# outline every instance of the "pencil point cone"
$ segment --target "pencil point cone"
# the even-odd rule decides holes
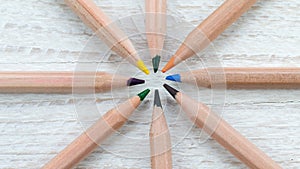
[[[163,87],[169,92],[171,96],[175,99],[176,94],[179,92],[179,91],[170,86],[166,84],[164,84]]]
[[[148,75],[150,72],[146,66],[145,65],[143,61],[142,60],[138,60],[140,61],[136,61],[138,62],[136,63],[137,67],[141,70],[146,74]]]
[[[135,78],[130,78],[127,82],[127,86],[132,86],[145,83],[145,80],[143,80]]]
[[[154,72],[155,74],[158,70],[160,61],[161,57],[162,56],[156,55],[153,59],[152,57],[152,61]]]
[[[166,64],[162,70],[163,74],[164,73],[175,66],[174,62],[175,58],[173,57],[172,57],[167,64]]]
[[[141,101],[143,101],[145,97],[149,94],[150,90],[151,89],[147,89],[143,91],[138,94],[138,96],[139,96]]]
[[[159,92],[156,88],[155,92],[154,101],[154,106],[161,107],[162,107],[160,98],[159,93]]]
[[[181,78],[179,74],[173,74],[175,75],[170,75],[166,77],[166,80],[168,80],[177,82],[181,82]]]

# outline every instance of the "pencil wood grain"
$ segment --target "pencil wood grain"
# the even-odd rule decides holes
[[[110,74],[105,72],[0,72],[0,93],[70,93],[79,91],[102,92],[107,91],[111,89],[123,87],[127,86],[127,82],[129,78],[123,76]]]
[[[289,68],[271,67],[262,68],[260,67],[253,67],[249,68],[241,67],[225,67],[224,69],[222,68],[219,69],[213,68],[194,70],[190,72],[186,72],[180,73],[181,81],[185,83],[196,84],[202,87],[212,88],[212,85],[218,85],[218,83],[224,83],[228,89],[239,89],[243,88],[252,89],[283,89],[300,88],[300,68],[294,67]]]
[[[146,18],[145,17],[146,25],[146,32],[147,40],[150,52],[152,58],[156,56],[156,55],[160,55],[164,45],[165,36],[166,32],[166,25],[167,21],[166,20],[167,0],[145,0],[145,4]]]
[[[68,169],[73,168],[77,164],[95,149],[96,149],[101,142],[106,138],[112,134],[122,126],[126,122],[128,118],[140,103],[140,98],[137,96],[135,96],[130,99],[123,103],[122,103],[115,108],[109,111],[101,118],[97,121],[83,133],[57,155],[42,168],[45,169]]]
[[[92,0],[65,0],[66,4],[68,4],[73,11],[80,17],[82,21],[94,31],[101,40],[105,42],[105,43],[111,50],[115,52],[120,56],[128,60],[132,64],[136,66],[147,74],[148,74],[146,69],[139,56],[132,43],[122,30],[114,23],[112,21]]]
[[[165,72],[173,67],[183,61],[204,49],[209,45],[211,41],[215,40],[222,32],[234,22],[254,4],[257,0],[226,0],[223,4],[191,32],[186,38],[182,44],[171,58],[169,62],[165,66],[162,71]]]
[[[160,99],[158,93],[158,91],[155,91],[155,101],[153,102],[159,102],[159,105],[155,104],[154,105],[152,115],[152,121],[149,134],[150,139],[151,159],[151,168],[154,169],[172,169],[172,150],[171,152],[172,147],[171,142],[170,135],[167,122],[160,104]]]
[[[257,169],[263,169],[267,168],[272,169],[277,169],[282,168],[274,161],[258,148],[243,136],[224,120],[212,111],[209,107],[202,103],[199,103],[194,100],[186,95],[178,91],[175,96],[176,101],[179,103],[184,111],[191,120],[194,123],[200,128],[201,128],[211,136],[215,140],[221,145],[229,151],[250,168]]]

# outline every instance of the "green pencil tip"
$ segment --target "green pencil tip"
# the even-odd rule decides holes
[[[152,57],[152,61],[154,72],[155,74],[158,70],[161,56],[157,55],[153,58]]]
[[[143,101],[145,97],[149,94],[150,90],[151,89],[147,89],[143,91],[138,94],[138,96],[139,96],[141,101]]]

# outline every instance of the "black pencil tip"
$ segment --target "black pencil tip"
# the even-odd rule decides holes
[[[161,107],[162,107],[160,98],[159,93],[159,92],[156,88],[155,92],[154,101],[154,106]]]
[[[127,82],[127,86],[132,86],[145,83],[145,80],[143,80],[135,78],[130,78]]]
[[[179,91],[170,86],[166,84],[164,84],[163,87],[171,94],[174,99],[175,99],[176,94],[179,92]]]

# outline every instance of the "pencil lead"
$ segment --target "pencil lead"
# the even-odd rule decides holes
[[[144,72],[144,73],[148,75],[150,73],[148,69],[145,65],[143,61],[141,60],[140,60],[136,62],[137,67]]]
[[[150,90],[151,89],[147,89],[143,91],[138,94],[138,96],[139,96],[141,101],[143,101],[148,94],[149,94]]]
[[[175,66],[175,57],[174,56],[172,57],[171,58],[167,64],[166,64],[162,70],[163,74],[164,73]]]
[[[166,77],[166,80],[168,80],[177,82],[181,82],[181,78],[180,74],[173,74],[175,75],[170,75]]]
[[[155,92],[154,101],[154,106],[161,107],[162,108],[161,102],[159,94],[159,92],[156,88]]]
[[[155,74],[158,70],[160,61],[161,57],[162,56],[156,55],[153,59],[152,57],[152,61],[154,72]]]
[[[143,80],[135,78],[130,78],[127,82],[127,86],[132,86],[145,83],[145,80]]]
[[[170,86],[166,84],[164,84],[163,87],[171,94],[174,99],[175,99],[176,94],[179,92],[179,91]]]

